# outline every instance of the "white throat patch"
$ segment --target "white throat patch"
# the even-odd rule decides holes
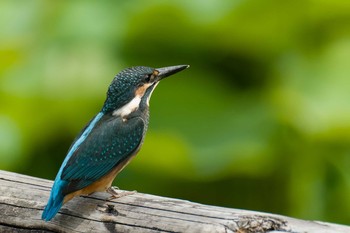
[[[131,113],[138,109],[139,105],[141,101],[141,97],[137,95],[137,96],[134,97],[130,102],[126,104],[122,107],[114,111],[112,115],[115,116],[121,116],[123,118],[127,116]]]
[[[154,90],[158,84],[160,82],[156,82],[158,83],[155,83],[153,89],[152,88],[151,92],[147,98],[147,102],[146,102],[149,107],[149,102],[151,97]]]
[[[131,101],[120,108],[113,111],[113,116],[119,116],[123,118],[125,120],[126,115],[127,116],[138,109],[141,101],[141,99],[144,95],[147,89],[152,85],[150,82],[139,87],[135,92],[135,96]],[[149,94],[146,104],[149,105],[149,99],[152,93]],[[158,83],[154,84],[157,85]]]

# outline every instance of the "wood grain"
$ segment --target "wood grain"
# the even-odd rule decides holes
[[[111,232],[199,232],[204,233],[227,232],[247,233],[252,232],[278,232],[343,233],[350,232],[350,227],[342,225],[313,221],[300,220],[279,215],[199,204],[188,201],[139,193],[108,201],[109,193],[97,193],[87,197],[78,197],[64,205],[52,221],[48,222],[41,220],[41,215],[50,193],[52,181],[4,171],[0,171],[0,232]]]

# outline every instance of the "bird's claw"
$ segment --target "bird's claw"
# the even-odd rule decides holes
[[[114,188],[116,187],[110,187],[106,190],[107,192],[108,193],[112,195],[112,196],[108,198],[107,199],[107,200],[111,200],[122,197],[130,195],[137,193],[137,191],[125,191],[119,192]],[[120,189],[118,188],[117,188],[118,190]]]

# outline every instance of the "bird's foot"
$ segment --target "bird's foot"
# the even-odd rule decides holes
[[[106,191],[108,192],[106,193],[113,195],[106,200],[110,200],[126,196],[131,195],[137,193],[137,191],[124,191],[120,192],[116,190],[119,190],[119,188],[115,187],[111,187],[113,186],[109,187]]]

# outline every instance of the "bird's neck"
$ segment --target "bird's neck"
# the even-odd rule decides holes
[[[140,107],[141,102],[142,98],[139,96],[135,96],[131,101],[121,107],[114,110],[112,114],[114,116],[119,116],[123,118],[127,117],[128,116],[132,113],[139,109]]]
[[[149,100],[151,96],[153,91],[158,83],[153,83],[155,84],[144,86],[141,88],[137,89],[133,98],[126,101],[120,98],[107,98],[107,99],[102,110],[106,113],[112,113],[112,115],[116,117],[120,117],[126,119],[130,117],[139,116],[146,118],[148,118],[149,112]],[[118,101],[110,101],[114,99],[118,99]],[[123,103],[118,106],[117,103]]]
[[[145,99],[145,97],[138,96],[136,96],[128,102],[122,106],[113,110],[109,111],[108,111],[112,116],[116,117],[120,117],[124,119],[127,119],[138,116],[143,118],[148,119],[149,113],[149,108],[147,99]]]

